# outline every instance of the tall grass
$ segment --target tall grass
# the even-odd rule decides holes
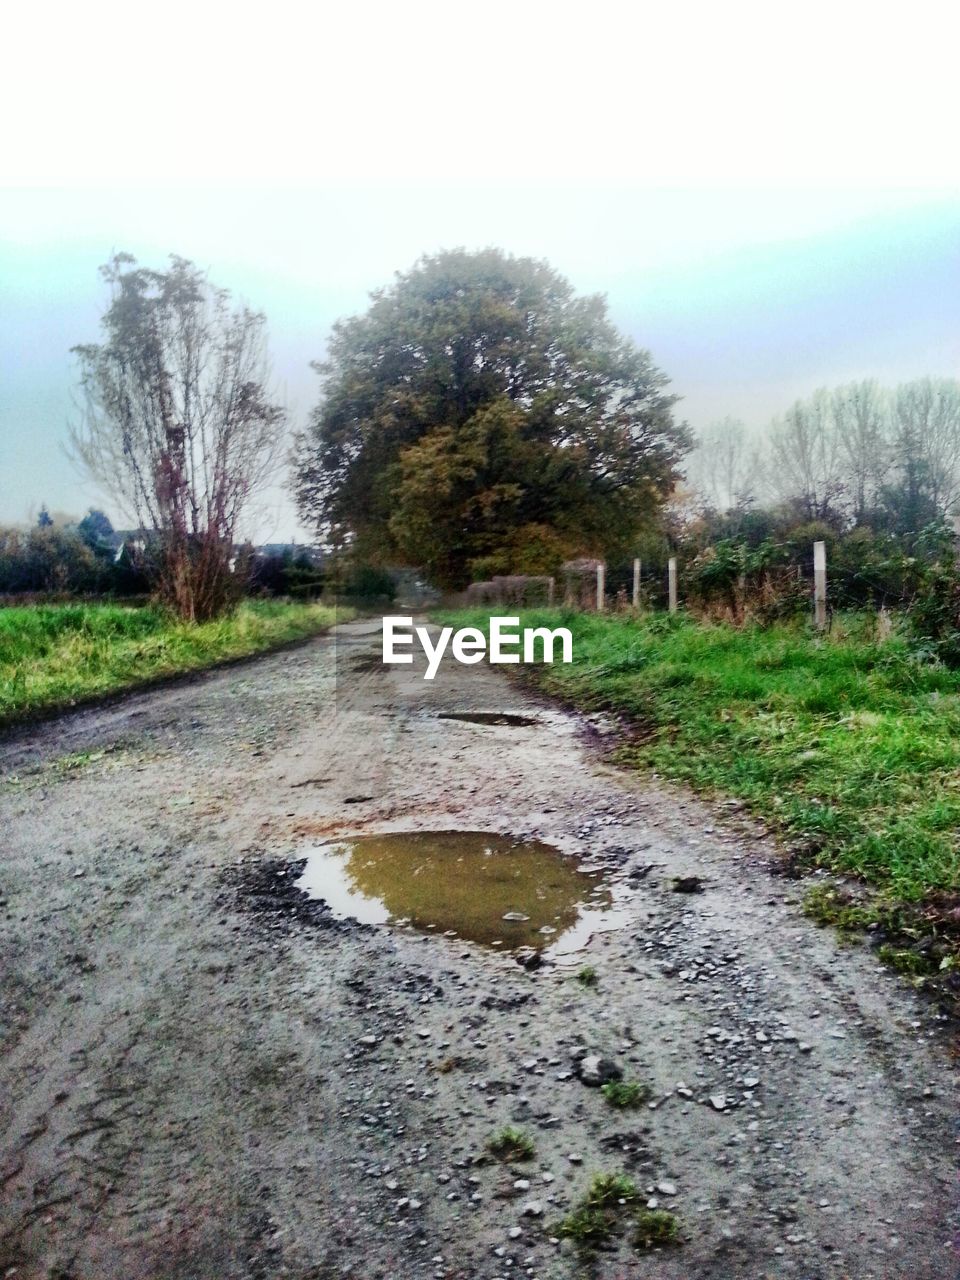
[[[7,723],[43,711],[128,688],[154,679],[202,669],[223,661],[247,656],[322,630],[335,620],[335,610],[326,606],[269,601],[244,602],[236,611],[218,620],[199,625],[180,622],[156,606],[128,606],[114,604],[41,605],[0,609],[0,723]]]
[[[831,635],[821,639],[801,625],[742,629],[698,623],[683,617],[580,614],[557,610],[524,612],[521,625],[566,625],[573,633],[574,664],[524,669],[544,688],[586,709],[609,709],[626,715],[641,732],[629,735],[621,758],[689,783],[704,792],[738,798],[807,849],[818,864],[859,874],[901,901],[915,901],[935,890],[960,890],[960,674],[916,659],[901,637],[878,640],[868,618],[840,620]],[[469,611],[446,617],[444,621],[484,626],[488,611]]]

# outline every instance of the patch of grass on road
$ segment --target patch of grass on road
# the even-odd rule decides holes
[[[615,1081],[609,1081],[602,1085],[600,1091],[608,1104],[612,1107],[624,1109],[632,1109],[641,1107],[649,1100],[651,1093],[649,1087],[639,1082]]]
[[[535,1147],[531,1138],[523,1131],[508,1125],[490,1137],[486,1145],[489,1152],[496,1158],[506,1163],[517,1163],[532,1159],[535,1154]]]
[[[786,836],[805,862],[854,875],[878,888],[877,903],[932,918],[950,955],[960,950],[960,931],[950,923],[960,887],[960,673],[917,658],[900,636],[877,640],[870,618],[838,618],[831,634],[821,639],[803,625],[737,628],[696,622],[681,615],[598,615],[559,610],[523,611],[520,626],[566,626],[572,631],[574,663],[521,669],[538,687],[588,711],[614,711],[628,720],[619,759],[688,783],[706,794],[737,798]],[[470,610],[443,618],[454,625],[485,626],[489,610]],[[946,953],[937,944],[932,957],[940,966]]]
[[[637,1207],[643,1196],[632,1178],[622,1174],[597,1174],[580,1202],[554,1229],[558,1236],[572,1240],[579,1249],[588,1253],[604,1246],[630,1222],[635,1228],[632,1243],[636,1249],[642,1251],[680,1244],[680,1221],[670,1212]]]
[[[226,617],[201,625],[179,622],[157,607],[114,604],[47,605],[0,608],[0,725],[161,678],[201,670],[225,661],[248,656],[321,631],[337,620],[335,610],[322,605],[273,601],[247,601]]]

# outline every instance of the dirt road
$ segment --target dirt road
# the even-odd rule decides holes
[[[602,735],[582,720],[535,703],[492,669],[446,663],[432,686],[410,668],[386,670],[375,660],[378,630],[368,622],[281,654],[66,718],[0,741],[2,976],[0,1275],[85,1280],[229,1280],[233,1278],[538,1277],[746,1278],[775,1277],[936,1280],[954,1276],[956,1097],[948,1026],[861,950],[844,949],[800,914],[800,885],[770,872],[773,849],[734,814],[605,764]],[[625,927],[596,935],[575,963],[596,969],[597,986],[584,987],[566,965],[527,972],[508,956],[454,938],[332,922],[289,887],[307,848],[341,833],[429,828],[496,831],[535,837],[612,866],[629,896]],[[590,1265],[553,1230],[597,1172],[627,1172],[650,1200],[681,1215],[683,1244],[640,1256],[620,1237]],[[575,1055],[598,1051],[652,1090],[652,1106],[618,1111],[578,1078]],[[531,1135],[535,1159],[512,1167],[482,1157],[487,1137],[508,1123]],[[446,710],[527,711],[537,723],[514,728],[437,719]],[[703,893],[675,893],[673,876],[701,876]]]

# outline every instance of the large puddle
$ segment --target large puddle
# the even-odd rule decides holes
[[[593,933],[622,925],[624,909],[616,903],[614,887],[604,882],[600,871],[582,870],[577,860],[538,840],[518,841],[507,835],[468,831],[434,831],[360,836],[323,845],[310,854],[297,886],[317,898],[322,898],[336,916],[371,924],[389,923],[428,932],[453,935],[502,950],[530,947],[559,956],[582,948]]]

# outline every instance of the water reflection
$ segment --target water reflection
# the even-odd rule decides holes
[[[506,950],[527,946],[559,955],[582,947],[592,933],[623,923],[610,887],[598,872],[583,874],[576,859],[562,855],[555,847],[536,840],[519,841],[505,834],[455,830],[359,836],[323,845],[310,854],[297,886],[326,901],[335,915],[368,923],[407,925],[422,931],[453,934],[480,944]]]

